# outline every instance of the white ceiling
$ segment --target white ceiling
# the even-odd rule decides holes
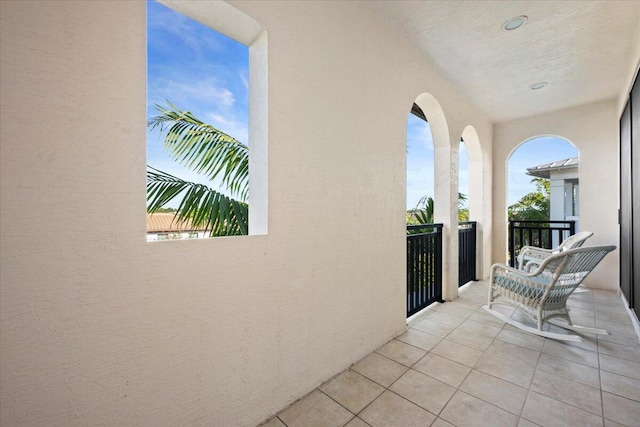
[[[499,122],[616,97],[625,87],[628,73],[633,61],[632,53],[637,43],[640,14],[640,1],[610,1],[379,1],[370,3],[381,16],[395,26],[448,77],[461,92],[467,96],[495,122]],[[527,15],[528,23],[512,32],[501,29],[505,21],[518,15]],[[539,90],[530,90],[529,85],[541,81],[548,81],[548,86]]]

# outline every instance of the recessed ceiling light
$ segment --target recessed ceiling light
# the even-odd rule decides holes
[[[531,85],[530,84],[530,89],[533,90],[538,90],[543,88],[547,86],[549,84],[546,82],[537,82]]]
[[[510,19],[503,23],[502,28],[505,30],[509,31],[514,30],[520,27],[529,21],[527,16],[522,15]]]

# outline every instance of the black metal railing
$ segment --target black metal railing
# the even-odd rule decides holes
[[[459,279],[458,286],[461,286],[471,281],[476,281],[476,246],[477,224],[474,220],[468,222],[460,222],[458,229],[459,266],[459,272],[458,277]]]
[[[509,221],[509,235],[508,239],[509,251],[509,265],[515,267],[517,254],[523,246],[532,246],[549,249],[558,244],[571,235],[575,234],[575,220],[561,221],[558,220],[544,221],[522,220],[520,221]]]
[[[407,318],[434,302],[442,302],[442,224],[407,225]]]

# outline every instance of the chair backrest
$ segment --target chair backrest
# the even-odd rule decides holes
[[[536,271],[536,275],[549,281],[549,285],[543,297],[546,306],[553,307],[564,307],[564,305],[571,294],[593,270],[607,254],[615,249],[614,245],[608,246],[589,246],[581,248],[571,249],[552,255],[543,261]]]
[[[553,251],[553,253],[557,253],[572,249],[578,248],[582,246],[587,239],[593,236],[593,232],[583,231],[570,236],[566,239],[557,247]]]
[[[606,246],[594,246],[571,249],[552,255],[542,262],[536,272],[537,275],[546,276],[553,282],[555,278],[554,290],[551,293],[559,296],[562,294],[570,294],[588,275],[608,253],[616,249],[614,245]]]
[[[547,287],[541,299],[546,309],[559,309],[564,307],[567,299],[571,294],[593,270],[608,253],[614,250],[616,246],[590,246],[567,250],[550,256],[542,262],[531,278],[534,282],[546,282]]]

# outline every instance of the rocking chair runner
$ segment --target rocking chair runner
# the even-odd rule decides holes
[[[567,300],[571,294],[605,256],[616,248],[615,246],[595,246],[567,250],[547,257],[534,272],[527,272],[513,268],[503,264],[493,264],[491,272],[488,306],[482,307],[487,311],[501,320],[518,328],[541,336],[568,341],[583,341],[579,336],[542,331],[543,323],[555,318],[564,319],[567,323],[553,323],[554,325],[571,330],[599,334],[608,334],[607,330],[578,326],[572,324],[566,304]],[[492,308],[493,304],[501,304],[513,307],[530,317],[537,323],[537,329],[507,317]]]
[[[553,249],[547,249],[529,246],[522,247],[517,258],[517,265],[520,270],[531,271],[536,267],[537,267],[548,257],[554,254],[567,250],[581,247],[587,239],[594,235],[592,232],[584,231],[570,236],[566,239],[557,247]]]

